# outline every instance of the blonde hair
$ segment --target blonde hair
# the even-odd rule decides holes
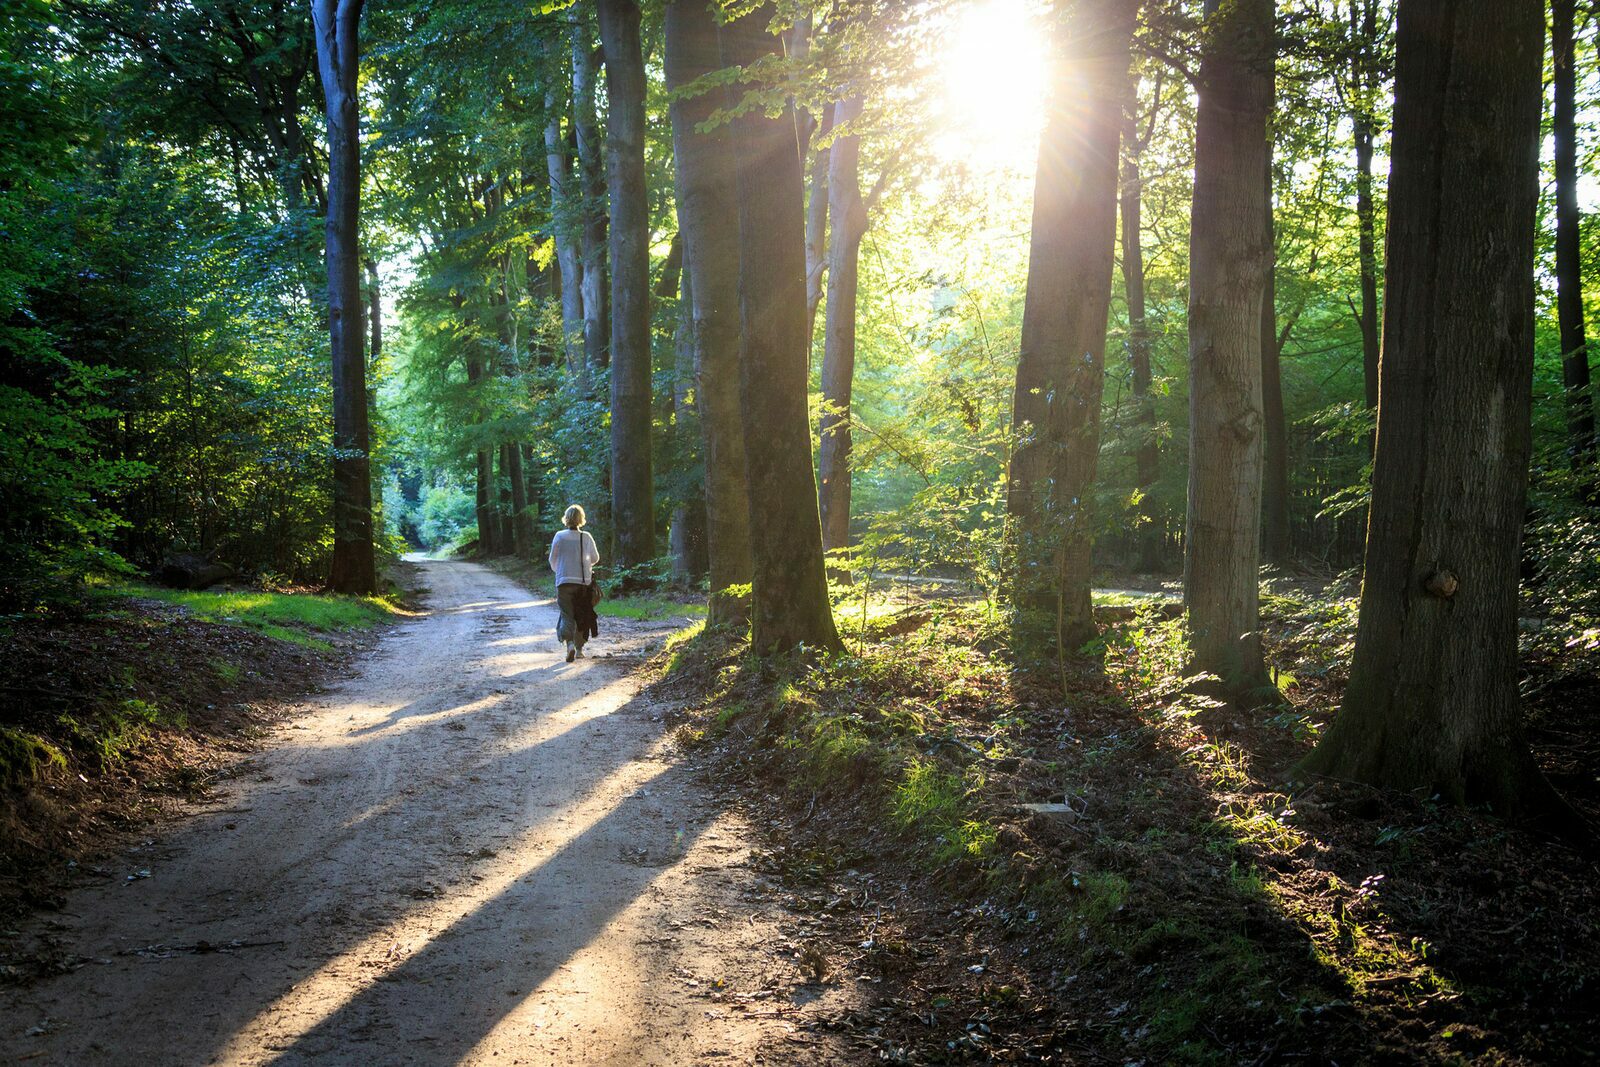
[[[579,505],[573,504],[564,511],[563,522],[568,529],[577,530],[586,524],[586,516],[583,508]]]

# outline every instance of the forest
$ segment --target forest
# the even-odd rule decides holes
[[[495,1020],[456,1024],[442,992],[420,1013],[369,975],[314,1012],[284,983],[182,1048],[36,1018],[55,997],[92,996],[154,1021],[187,1008],[206,983],[135,993],[62,962],[133,919],[85,870],[156,893],[97,855],[167,826],[184,804],[259,804],[252,857],[212,858],[242,882],[298,831],[264,816],[273,773],[307,791],[350,778],[298,877],[322,879],[432,838],[313,849],[386,809],[476,826],[467,796],[536,804],[432,742],[392,748],[427,715],[535,778],[559,764],[561,733],[518,748],[502,734],[616,696],[606,741],[565,759],[590,781],[545,806],[652,796],[632,775],[650,744],[684,768],[656,800],[746,821],[636,848],[711,914],[735,907],[687,874],[718,833],[750,842],[748,866],[798,930],[738,948],[727,934],[670,974],[763,953],[790,970],[729,1007],[732,978],[679,994],[695,1027],[707,995],[744,1022],[724,1039],[734,1062],[1587,1062],[1600,972],[1600,457],[1585,331],[1600,296],[1600,7],[1571,0],[574,0],[0,0],[0,714],[0,915],[19,927],[0,938],[1,1053],[73,1063],[90,1048],[208,1063],[351,1056],[358,1024],[391,1017],[441,1063],[480,1062],[492,1045],[558,1063],[553,1036],[510,1038],[512,1023],[562,1001],[555,970],[528,977]],[[559,663],[547,555],[572,503],[597,543],[601,660]],[[516,902],[478,877],[408,896],[383,923],[470,923]],[[648,1028],[578,1046],[582,1062],[704,1062]],[[647,992],[666,980],[606,949],[626,908],[579,918],[569,961],[597,952]],[[440,949],[412,926],[378,968],[430,984]],[[389,731],[337,766],[344,709]],[[288,934],[183,932],[226,958]],[[97,892],[104,927],[29,927]],[[336,971],[351,943],[277,949]],[[593,1026],[651,1013],[616,991]],[[499,960],[496,936],[467,924],[469,951]],[[525,848],[576,854],[586,835]]]

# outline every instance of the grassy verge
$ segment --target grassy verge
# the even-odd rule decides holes
[[[652,620],[681,617],[693,618],[705,618],[706,608],[703,603],[683,602],[645,596],[628,596],[603,599],[596,610],[601,617],[625,618],[639,620]]]
[[[1284,777],[1331,715],[1354,619],[1348,600],[1275,596],[1272,652],[1289,704],[1256,714],[1220,705],[1187,691],[1182,628],[1156,605],[1133,607],[1086,656],[1036,673],[1015,667],[1001,620],[974,603],[921,602],[897,612],[872,604],[841,605],[850,653],[814,664],[755,662],[739,639],[713,632],[676,644],[660,660],[664,693],[691,701],[681,740],[704,751],[753,797],[781,795],[779,847],[821,869],[876,868],[887,882],[926,886],[925,912],[941,917],[983,908],[995,956],[968,980],[968,1017],[952,1013],[950,988],[920,1003],[914,985],[886,994],[911,1006],[900,1028],[888,1021],[885,1040],[946,1053],[982,1030],[993,1051],[1007,1025],[1038,1039],[1039,1018],[1067,1019],[1100,1054],[1158,1062],[1224,1064],[1295,1055],[1351,1062],[1397,1059],[1551,1063],[1582,1052],[1595,1019],[1585,992],[1600,981],[1599,891],[1570,852],[1476,814],[1331,783],[1289,784]],[[963,945],[973,959],[971,927],[941,928],[942,918],[905,939]],[[1006,957],[1018,977],[999,982]],[[1529,962],[1505,967],[1508,951]]]
[[[182,608],[190,618],[248,628],[277,639],[324,651],[333,647],[321,634],[367,629],[393,620],[404,612],[394,601],[377,596],[359,597],[303,593],[286,593],[258,590],[188,591],[137,583],[124,583],[106,590],[109,597],[136,597]]]
[[[97,588],[80,612],[10,621],[0,633],[8,654],[0,659],[0,915],[49,899],[66,860],[92,852],[107,830],[140,823],[202,788],[239,752],[250,750],[277,708],[312,691],[338,664],[333,635],[372,629],[404,613],[391,600],[252,590],[178,591],[140,584],[121,583]]]

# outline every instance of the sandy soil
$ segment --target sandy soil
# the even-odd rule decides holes
[[[231,1064],[550,1064],[829,1063],[855,1060],[807,1022],[845,1008],[849,987],[806,985],[782,945],[790,920],[749,865],[744,826],[672,759],[658,709],[638,697],[631,657],[664,629],[605,620],[595,657],[566,665],[552,634],[553,606],[485,568],[459,562],[423,562],[429,614],[388,634],[350,680],[292,715],[268,746],[201,807],[91,869],[60,911],[3,934],[59,960],[64,974],[0,992],[0,1061],[36,1063]]]

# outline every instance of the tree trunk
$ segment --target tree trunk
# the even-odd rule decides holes
[[[369,332],[369,349],[367,355],[368,367],[374,377],[383,353],[383,335],[380,279],[376,264],[372,259],[366,259],[364,263],[367,285],[366,289]],[[369,380],[369,412],[372,407],[371,384]]]
[[[475,511],[478,527],[479,556],[498,555],[498,528],[492,503],[493,475],[492,453],[485,449],[478,449],[475,455],[475,476],[476,498]]]
[[[325,96],[329,159],[326,247],[334,419],[333,548],[328,585],[339,593],[372,593],[376,586],[369,452],[370,446],[359,263],[359,114],[357,97],[358,39],[361,0],[314,0],[312,7],[319,67]]]
[[[823,408],[819,428],[820,506],[824,552],[835,552],[848,547],[851,491],[851,439],[850,412],[855,361],[859,250],[869,222],[859,183],[859,137],[852,134],[836,138],[829,153],[828,212],[833,218],[833,235],[828,250],[828,274],[824,356],[822,367]],[[843,129],[861,115],[861,97],[849,97],[833,107],[833,126]],[[849,567],[835,563],[831,570],[838,576],[848,581]]]
[[[752,647],[760,653],[782,653],[801,647],[829,650],[841,647],[828,600],[807,408],[807,356],[803,198],[804,178],[791,103],[775,118],[758,107],[733,121],[739,226],[740,381],[753,560]],[[765,30],[774,12],[765,4],[722,28],[723,63],[744,66],[779,51],[779,40]]]
[[[826,263],[827,227],[830,200],[829,183],[829,172],[831,168],[830,148],[822,148],[815,153],[810,162],[809,195],[807,205],[805,231],[807,284],[808,342],[814,335],[815,316],[823,298],[823,280]],[[834,107],[824,107],[817,128],[817,139],[826,138],[831,131],[834,119]]]
[[[1086,0],[1073,9],[1055,68],[1037,168],[1028,276],[1013,408],[1013,427],[1018,439],[1008,474],[1007,509],[1014,522],[1017,554],[1014,595],[1021,625],[1033,631],[1047,617],[1059,647],[1075,648],[1095,634],[1091,602],[1091,496],[1098,457],[1106,332],[1115,260],[1119,142],[1130,64],[1129,47],[1137,5],[1133,0]]]
[[[738,196],[731,132],[726,124],[702,133],[695,128],[731,100],[728,90],[718,88],[697,97],[673,99],[671,108],[679,224],[684,236],[684,286],[690,301],[697,395],[704,453],[710,595],[708,623],[713,626],[741,625],[748,619],[748,597],[727,594],[726,590],[751,584],[753,571],[740,394]],[[708,7],[699,0],[675,0],[666,7],[666,75],[669,88],[678,88],[722,67],[718,26]]]
[[[1462,3],[1451,0],[1402,0],[1399,8],[1381,399],[1360,613],[1352,673],[1340,713],[1304,766],[1307,770],[1392,787],[1423,790],[1459,803],[1486,803],[1502,814],[1519,815],[1559,805],[1531,760],[1523,733],[1517,659],[1518,562],[1530,447],[1530,399],[1534,338],[1534,241],[1539,165],[1543,16],[1541,0]]]
[[[1263,506],[1263,544],[1267,561],[1279,564],[1287,563],[1291,553],[1290,539],[1288,438],[1281,377],[1281,357],[1276,309],[1275,273],[1276,269],[1275,228],[1272,197],[1271,150],[1269,143],[1267,172],[1265,176],[1265,210],[1263,220],[1267,261],[1260,323],[1262,378],[1264,446]]]
[[[1192,208],[1189,319],[1190,407],[1190,460],[1184,587],[1194,668],[1217,675],[1227,690],[1239,694],[1272,686],[1264,668],[1259,633],[1259,569],[1263,459],[1262,367],[1262,307],[1269,256],[1265,243],[1265,173],[1269,155],[1267,128],[1272,99],[1273,0],[1207,0],[1196,125],[1195,181]]]
[[[509,484],[510,504],[509,515],[510,537],[512,552],[518,559],[533,559],[531,518],[528,514],[528,503],[526,482],[523,471],[521,445],[507,442],[501,445],[501,456],[502,468]]]
[[[371,258],[362,260],[365,282],[364,292],[366,319],[368,330],[368,345],[365,377],[367,418],[370,425],[377,411],[376,383],[383,351],[383,324],[380,280],[376,264]],[[376,513],[374,517],[375,528],[381,528],[382,520],[381,495],[375,503]]]
[[[562,45],[560,38],[554,35],[546,41],[546,54],[548,83],[544,99],[546,122],[544,133],[547,172],[551,199],[552,226],[556,250],[561,305],[563,338],[562,349],[568,374],[576,376],[585,374],[587,366],[583,343],[585,325],[580,256],[584,213],[581,194],[574,182],[571,164],[561,126],[563,100],[559,91]]]
[[[1379,353],[1380,349],[1373,163],[1375,127],[1373,111],[1378,79],[1373,51],[1377,46],[1377,0],[1362,0],[1363,8],[1359,30],[1356,25],[1357,13],[1356,0],[1352,0],[1351,13],[1353,43],[1351,84],[1355,104],[1351,115],[1357,166],[1356,186],[1357,198],[1358,246],[1361,301],[1359,311],[1362,340],[1365,399],[1368,410],[1375,410],[1378,402]]]
[[[1141,217],[1142,179],[1139,162],[1131,144],[1122,167],[1120,207],[1124,283],[1129,317],[1128,346],[1138,437],[1135,458],[1137,487],[1140,492],[1140,524],[1137,536],[1140,569],[1150,573],[1161,568],[1161,537],[1152,493],[1159,476],[1159,449],[1156,414],[1152,391],[1151,338],[1147,320]]]
[[[1557,307],[1563,366],[1563,382],[1567,393],[1569,453],[1572,468],[1591,481],[1596,449],[1594,408],[1590,390],[1590,370],[1586,344],[1582,288],[1576,118],[1576,78],[1573,34],[1574,0],[1552,0],[1552,43],[1554,78],[1553,124],[1556,189],[1556,251]]]
[[[694,387],[695,367],[695,348],[692,312],[692,280],[685,270],[678,296],[678,319],[674,334],[674,373],[672,397],[674,416],[675,451],[680,464],[690,464],[694,453],[694,438],[699,433],[698,396]],[[706,507],[703,479],[691,479],[672,513],[669,538],[674,581],[688,587],[704,578],[708,569],[706,534]],[[672,247],[681,251],[684,243],[681,223]],[[657,291],[666,282],[665,273]]]
[[[574,126],[582,196],[581,277],[585,357],[590,367],[604,367],[608,364],[606,291],[607,243],[606,177],[601,155],[601,143],[595,103],[595,58],[587,17],[581,4],[575,9],[572,25],[572,70]]]
[[[493,449],[480,442],[475,452],[475,515],[478,527],[478,555],[488,557],[502,554],[497,502],[498,496],[495,486]],[[482,384],[486,371],[484,360],[478,354],[468,354],[466,361],[467,380],[474,418],[478,421],[481,434],[482,412]]]
[[[640,10],[636,0],[600,0],[598,7],[608,93],[607,150],[610,208],[611,327],[610,331],[612,518],[617,566],[628,569],[650,561],[656,553],[651,445],[652,414],[649,269],[649,210],[644,170],[645,99],[646,85],[640,37]]]

